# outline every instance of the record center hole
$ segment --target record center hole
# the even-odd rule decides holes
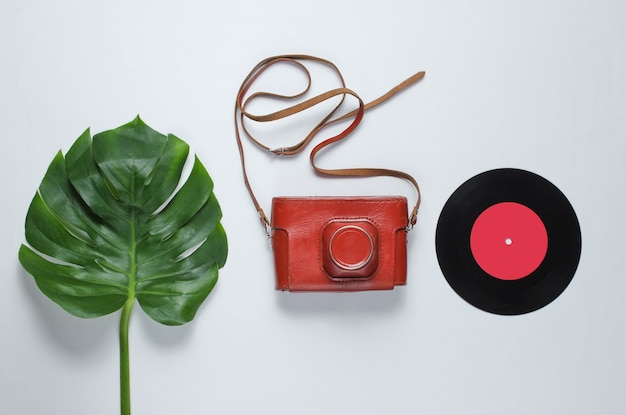
[[[504,241],[507,246],[511,246],[513,242],[514,241],[510,238],[506,238],[505,241]]]

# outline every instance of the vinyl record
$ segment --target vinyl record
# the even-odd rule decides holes
[[[524,170],[507,168],[488,171],[475,176],[464,183],[450,196],[440,215],[436,232],[436,251],[440,267],[446,279],[455,292],[466,301],[484,311],[504,315],[518,315],[534,311],[547,305],[559,296],[566,288],[575,274],[581,254],[581,234],[578,220],[572,206],[560,190],[545,178]]]

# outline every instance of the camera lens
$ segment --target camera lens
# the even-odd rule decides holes
[[[374,243],[371,235],[364,229],[359,226],[349,225],[337,229],[330,238],[329,247],[330,256],[333,262],[339,267],[345,270],[356,270],[365,266],[372,258],[374,250]]]
[[[339,281],[371,278],[378,268],[378,234],[377,229],[372,223],[365,219],[348,219],[346,220],[335,220],[328,223],[322,232],[323,266],[329,277]]]

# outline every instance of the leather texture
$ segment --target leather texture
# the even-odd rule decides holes
[[[338,292],[372,290],[390,290],[396,286],[406,284],[407,263],[406,244],[408,207],[406,198],[399,196],[385,197],[275,197],[272,202],[272,240],[276,270],[276,288],[280,290],[297,291],[333,291]],[[371,236],[372,256],[367,258],[357,258],[356,270],[349,264],[329,258],[329,236],[324,236],[325,231],[331,236],[344,229],[358,229],[356,242],[360,231]],[[350,249],[342,248],[344,257]]]

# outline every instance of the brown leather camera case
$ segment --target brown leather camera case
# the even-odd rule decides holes
[[[272,241],[275,260],[277,289],[293,291],[342,291],[387,290],[406,283],[406,272],[407,199],[399,196],[381,197],[275,197],[272,203]]]
[[[235,106],[235,135],[240,155],[244,181],[266,233],[273,246],[276,272],[276,289],[292,291],[347,291],[388,290],[406,284],[407,262],[406,240],[408,231],[415,225],[421,200],[419,185],[411,175],[402,171],[384,168],[359,167],[332,169],[322,168],[316,164],[316,156],[320,151],[350,135],[360,123],[366,110],[374,108],[425,77],[423,71],[416,73],[378,98],[366,104],[355,92],[348,88],[337,66],[328,60],[308,55],[282,55],[267,58],[259,62],[243,81],[237,95]],[[349,177],[358,178],[384,176],[407,180],[415,187],[417,199],[409,216],[407,207],[407,199],[400,196],[377,197],[278,197],[273,199],[270,221],[253,192],[246,170],[242,134],[260,148],[276,156],[285,157],[298,155],[326,127],[344,122],[348,124],[340,133],[326,138],[311,150],[309,160],[316,174],[323,177]],[[304,138],[296,144],[285,147],[271,148],[254,137],[245,122],[263,123],[277,121],[305,111],[332,99],[336,104]],[[282,94],[260,90],[249,91],[251,87],[266,70],[278,64],[288,64],[302,73],[308,81],[303,90],[293,94]],[[311,86],[311,75],[305,62],[323,65],[337,75],[339,87],[317,94],[308,94]],[[294,103],[278,111],[262,114],[254,114],[248,110],[250,103],[258,99],[269,99]],[[347,97],[359,106],[339,116],[339,112]]]

